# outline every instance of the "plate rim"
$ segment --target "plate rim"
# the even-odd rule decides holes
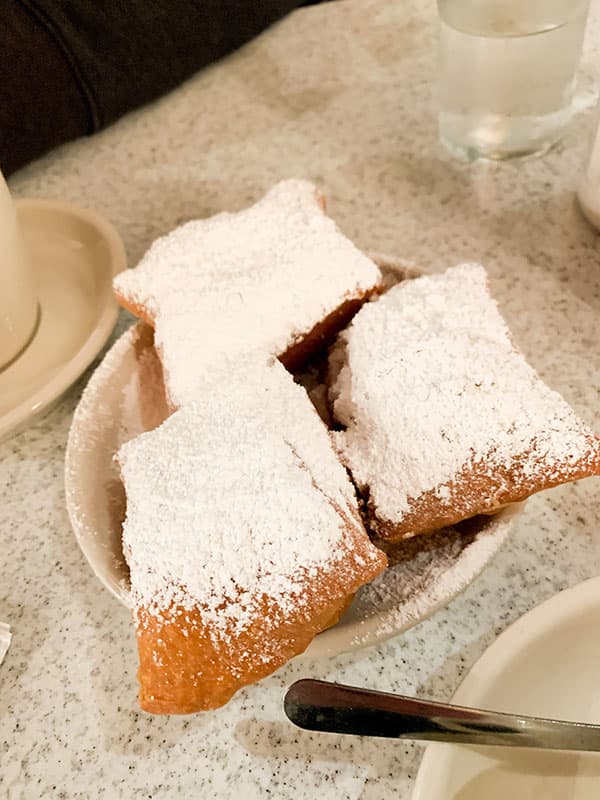
[[[473,663],[453,694],[450,703],[467,706],[478,706],[482,704],[478,698],[496,681],[508,662],[527,642],[546,634],[553,628],[573,616],[573,612],[583,612],[592,606],[600,606],[600,575],[588,578],[564,589],[540,602],[515,620],[493,641]],[[432,743],[427,745],[418,770],[410,800],[432,800],[426,793],[428,775],[449,765],[458,746],[445,743]]]
[[[114,297],[105,302],[96,324],[75,354],[69,360],[49,381],[36,389],[33,394],[0,417],[0,441],[19,432],[27,421],[43,413],[73,384],[90,365],[106,343],[116,323],[119,313],[119,307]],[[113,277],[126,268],[127,258],[124,244],[116,228],[105,218],[97,212],[66,201],[57,201],[39,198],[19,198],[14,201],[17,213],[31,209],[40,209],[71,215],[93,225],[107,242],[110,254],[110,275]]]

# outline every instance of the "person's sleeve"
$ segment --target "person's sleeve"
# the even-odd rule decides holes
[[[158,97],[204,66],[242,45],[302,2],[297,0],[243,0],[117,0],[103,4],[80,0],[5,0],[0,16],[3,24],[0,30],[0,168],[7,174],[66,140],[96,131],[112,122],[129,110]]]

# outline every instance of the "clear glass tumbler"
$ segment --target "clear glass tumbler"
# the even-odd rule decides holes
[[[438,0],[440,35],[439,131],[441,140],[454,155],[467,160],[478,158],[500,159],[543,152],[560,139],[570,118],[576,71],[580,58],[589,0]]]

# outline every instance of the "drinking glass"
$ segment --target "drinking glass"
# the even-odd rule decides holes
[[[454,155],[467,160],[478,158],[500,159],[543,152],[560,139],[570,118],[576,71],[580,58],[589,0],[438,0],[440,29],[439,130],[441,141]]]

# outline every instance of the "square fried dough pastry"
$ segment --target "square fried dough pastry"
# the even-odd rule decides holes
[[[236,373],[208,371],[196,401],[176,411],[161,426],[125,444],[117,453],[128,504],[123,531],[124,552],[131,571],[132,601],[137,631],[141,709],[154,713],[190,713],[223,705],[238,689],[267,675],[305,649],[315,635],[338,619],[355,591],[385,568],[386,557],[370,543],[360,519],[354,488],[334,451],[329,434],[303,390],[279,362],[240,365]]]
[[[440,274],[404,281],[361,309],[333,348],[330,363],[330,395],[335,420],[345,428],[335,434],[338,451],[362,495],[368,527],[384,542],[391,543],[409,536],[449,526],[474,515],[491,512],[548,487],[600,473],[600,441],[557,393],[548,388],[512,343],[509,331],[488,291],[486,271],[479,265],[464,264]]]
[[[367,296],[377,288],[382,278],[378,267],[352,244],[323,211],[324,202],[311,182],[289,179],[276,185],[257,204],[237,213],[221,213],[210,218],[190,221],[154,243],[136,268],[121,273],[113,283],[119,302],[155,328],[155,343],[163,363],[167,391],[172,408],[193,400],[202,388],[204,368],[228,362],[235,364],[256,352],[279,358],[286,367],[293,370],[315,350],[342,329]]]

